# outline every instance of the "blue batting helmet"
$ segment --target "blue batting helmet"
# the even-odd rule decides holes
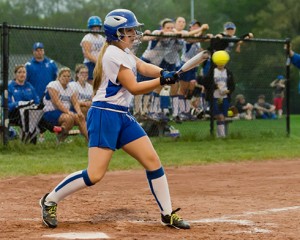
[[[107,41],[116,41],[120,40],[120,36],[119,29],[124,28],[132,28],[142,26],[143,24],[138,22],[134,13],[129,10],[125,9],[116,9],[107,14],[105,18],[104,24],[104,28],[105,34],[107,38]]]
[[[88,19],[88,23],[87,25],[90,30],[92,27],[99,26],[101,27],[102,25],[102,21],[100,17],[96,16],[92,16]]]

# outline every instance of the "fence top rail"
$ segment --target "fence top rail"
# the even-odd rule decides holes
[[[98,31],[93,31],[86,29],[63,28],[51,27],[32,26],[16,25],[12,25],[6,24],[7,27],[11,29],[35,30],[46,31],[66,32],[87,33],[95,33],[104,34],[104,30]],[[221,39],[231,42],[245,41],[246,42],[260,42],[279,43],[283,43],[285,44],[290,43],[290,38],[282,39],[257,38],[245,39],[236,37],[232,38],[224,37]],[[161,38],[179,38],[179,37],[183,39],[199,39],[203,40],[212,39],[205,35],[203,36],[182,36],[179,34],[173,33],[175,34],[170,35],[152,34],[143,34],[143,36],[151,36]],[[0,23],[0,28],[2,28],[4,24],[5,23],[1,24]]]
[[[49,31],[64,32],[69,32],[86,33],[95,33],[104,34],[104,31],[92,31],[88,29],[83,29],[67,28],[49,27],[33,26],[17,25],[13,25],[7,24],[6,26],[11,29],[29,30]],[[0,24],[0,28],[2,28],[4,24]]]
[[[290,40],[289,38],[283,39],[275,39],[261,38],[257,38],[245,39],[236,37],[232,38],[227,37],[223,37],[222,39],[230,42],[237,42],[241,41],[254,42],[260,42],[279,43],[284,43],[286,44],[290,42]],[[192,39],[199,39],[203,40],[212,39],[216,39],[215,37],[211,38],[205,35],[203,36],[196,36],[198,37],[192,36],[182,36],[179,34],[176,33],[172,34],[165,35],[155,34],[143,34],[143,36],[150,36],[161,38],[173,38]]]

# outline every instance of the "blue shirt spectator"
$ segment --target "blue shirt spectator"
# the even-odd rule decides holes
[[[26,101],[30,101],[38,105],[40,101],[38,96],[33,86],[28,82],[26,82],[22,85],[14,80],[8,85],[8,101],[9,113],[18,107],[19,107],[21,101],[21,103],[22,103]]]
[[[40,99],[41,98],[42,98],[46,89],[46,87],[49,83],[57,78],[57,72],[58,70],[56,65],[54,61],[44,56],[45,54],[44,47],[43,43],[39,42],[35,42],[33,46],[33,57],[30,61],[25,64],[27,72],[27,74],[26,81],[32,84],[32,85],[35,89]]]
[[[292,64],[293,64],[298,68],[300,68],[300,54],[296,53],[292,51],[291,50],[290,57],[291,55],[291,60]]]

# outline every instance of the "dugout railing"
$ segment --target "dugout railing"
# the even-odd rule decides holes
[[[235,98],[238,94],[243,94],[250,103],[254,104],[260,94],[264,94],[267,102],[273,103],[273,90],[269,85],[278,75],[282,75],[287,79],[285,93],[283,113],[283,118],[274,120],[261,120],[257,119],[249,120],[228,119],[229,125],[229,137],[241,137],[282,136],[289,135],[290,131],[290,114],[297,114],[297,104],[298,104],[296,88],[298,76],[296,72],[292,72],[290,68],[290,60],[288,54],[290,43],[289,39],[259,39],[255,38],[250,40],[244,40],[240,53],[231,52],[231,59],[227,67],[233,72],[236,84],[236,88],[232,96],[232,105]],[[89,30],[23,26],[10,25],[4,22],[1,26],[1,107],[0,111],[1,115],[1,128],[2,134],[1,139],[3,144],[7,144],[9,140],[9,128],[7,94],[7,88],[9,81],[13,79],[13,70],[15,65],[20,64],[24,64],[32,58],[32,46],[34,42],[44,42],[46,56],[55,61],[59,67],[67,66],[73,70],[78,63],[82,63],[83,57],[80,43],[84,35],[89,32]],[[161,124],[160,120],[151,121],[147,121],[145,126],[150,136],[173,136],[169,133],[179,133],[182,138],[202,140],[213,135],[215,126],[214,119],[208,116],[208,111],[206,117],[196,115],[194,119],[185,121],[179,123],[167,117],[166,124],[157,126],[157,121]],[[141,57],[148,45],[148,42],[142,42],[138,48],[134,49],[137,56]],[[202,47],[205,49],[209,46],[209,42],[202,42],[206,37],[197,37],[201,43]],[[47,134],[48,141],[54,141],[56,137],[52,134]],[[185,37],[174,35],[166,38],[178,39],[185,39]],[[242,39],[235,38],[226,40],[234,43]],[[167,36],[158,36],[165,39]],[[170,106],[170,115],[172,110]]]

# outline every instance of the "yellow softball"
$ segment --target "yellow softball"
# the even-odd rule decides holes
[[[225,51],[223,50],[219,50],[221,51],[217,51],[212,55],[212,59],[213,61],[217,66],[226,65],[230,59],[230,58],[229,54]]]

